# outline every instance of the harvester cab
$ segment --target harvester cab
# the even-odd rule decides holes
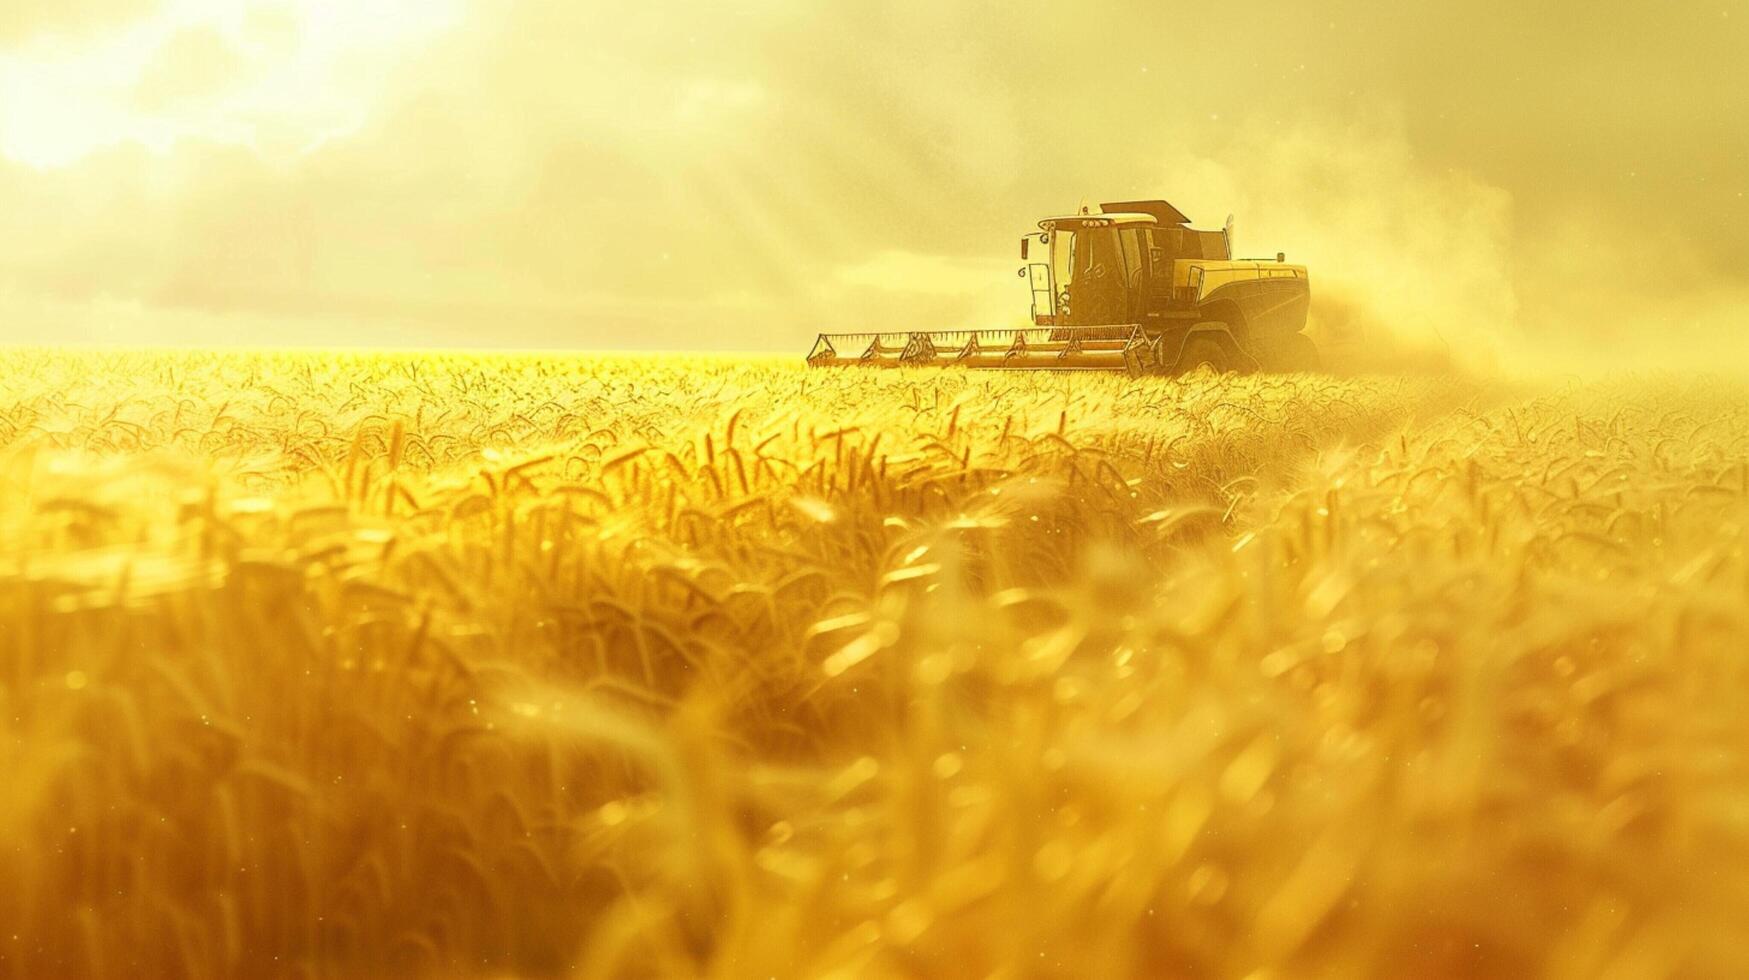
[[[1020,241],[1021,270],[1032,296],[1031,327],[1012,329],[820,335],[808,359],[811,365],[958,365],[967,367],[1120,370],[1133,374],[1178,373],[1204,366],[1220,370],[1300,370],[1316,367],[1317,350],[1302,332],[1310,302],[1306,267],[1288,264],[1280,252],[1272,259],[1232,259],[1232,220],[1220,231],[1191,229],[1189,219],[1165,200],[1107,202],[1094,211],[1045,218]]]
[[[1039,221],[1039,230],[1022,239],[1021,253],[1034,284],[1032,318],[1036,326],[1098,325],[1137,322],[1168,299],[1177,259],[1229,259],[1228,232],[1201,232],[1184,227],[1189,220],[1164,201],[1105,204],[1100,213],[1050,217]],[[1029,248],[1037,240],[1043,254]]]

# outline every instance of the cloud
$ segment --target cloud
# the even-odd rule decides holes
[[[146,15],[85,36],[47,35],[9,50],[0,46],[0,155],[42,169],[68,167],[100,152],[139,144],[168,157],[184,145],[245,145],[285,161],[290,156],[362,127],[382,101],[385,81],[459,16],[461,0],[305,0],[169,0]]]
[[[0,44],[11,44],[44,37],[88,34],[144,16],[161,7],[163,0],[7,0],[0,8]]]
[[[245,57],[225,35],[210,25],[179,32],[158,50],[131,90],[132,103],[139,111],[150,114],[173,109],[185,102],[219,96],[235,86],[246,75],[247,65]]]

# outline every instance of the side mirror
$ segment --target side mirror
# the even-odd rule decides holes
[[[1278,252],[1275,260],[1279,263],[1285,263],[1285,252]]]
[[[1029,251],[1029,238],[1023,237],[1020,241],[1020,256],[1023,261],[1027,260]]]

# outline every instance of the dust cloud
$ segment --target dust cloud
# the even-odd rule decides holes
[[[1235,254],[1272,257],[1279,249],[1309,266],[1314,294],[1310,331],[1351,365],[1364,368],[1458,368],[1476,371],[1592,370],[1615,367],[1699,367],[1726,371],[1749,322],[1749,291],[1714,275],[1693,243],[1677,231],[1637,228],[1593,206],[1526,222],[1511,191],[1473,171],[1434,165],[1418,156],[1407,135],[1402,109],[1380,109],[1342,119],[1301,120],[1285,129],[1259,123],[1240,128],[1218,155],[1190,157],[1168,166],[1160,182],[1176,190],[1184,207],[1214,216],[1224,201],[1238,214]]]

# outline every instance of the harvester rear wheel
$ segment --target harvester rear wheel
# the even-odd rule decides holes
[[[1177,367],[1177,374],[1189,374],[1205,367],[1217,374],[1225,373],[1231,369],[1227,353],[1219,343],[1206,337],[1194,337],[1187,341],[1181,353]]]

